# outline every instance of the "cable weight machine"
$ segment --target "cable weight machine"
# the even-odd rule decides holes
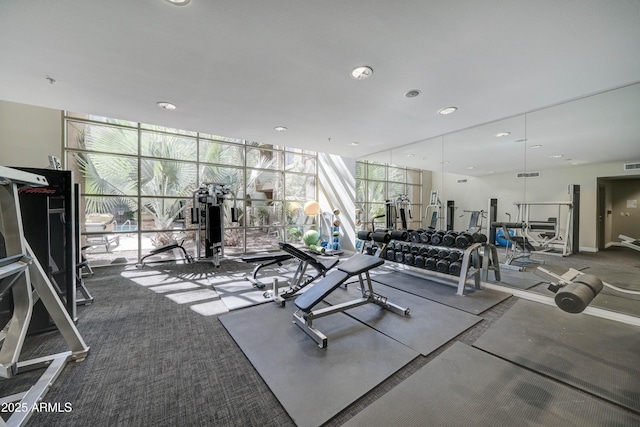
[[[226,184],[214,183],[204,183],[197,190],[193,192],[193,206],[191,210],[191,223],[197,225],[195,238],[196,256],[196,260],[211,260],[215,267],[220,267],[220,257],[224,255],[224,221],[225,217],[224,202],[229,198],[229,194],[233,199],[233,206],[230,210],[231,218],[231,222],[238,222],[238,210],[236,202],[236,195]]]

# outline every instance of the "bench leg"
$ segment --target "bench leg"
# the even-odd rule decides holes
[[[301,310],[297,310],[293,315],[293,323],[300,327],[301,329],[317,343],[319,348],[326,348],[328,339],[325,335],[312,325],[313,318],[309,319],[310,318],[305,319],[302,315]]]

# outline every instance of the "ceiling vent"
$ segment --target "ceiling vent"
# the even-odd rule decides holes
[[[640,170],[640,163],[626,163],[628,164],[624,164],[624,171],[636,171]]]
[[[527,178],[540,177],[540,172],[522,172],[517,174],[517,178]]]
[[[467,179],[461,179],[457,180],[457,183],[466,183],[467,181]]]

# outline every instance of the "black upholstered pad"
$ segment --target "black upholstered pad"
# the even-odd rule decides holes
[[[368,255],[359,254],[355,254],[345,262],[338,267],[338,270],[342,271],[346,273],[350,276],[356,275],[372,269],[381,265],[384,264],[384,259]]]
[[[288,253],[280,252],[279,253],[265,254],[261,254],[245,255],[241,256],[241,260],[247,263],[270,262],[276,262],[288,260],[294,257]]]
[[[335,266],[339,262],[338,258],[321,261],[308,254],[289,244],[284,242],[280,242],[279,245],[282,250],[291,255],[303,261],[306,261],[321,271],[325,271],[329,270]]]
[[[340,270],[334,270],[309,289],[295,300],[295,305],[304,312],[308,312],[316,305],[351,276],[350,274]]]

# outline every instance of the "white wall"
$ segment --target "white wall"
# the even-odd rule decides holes
[[[38,167],[43,168],[49,166],[48,155],[53,155],[61,159],[62,151],[62,111],[0,100],[0,165],[12,166]]]
[[[468,223],[468,216],[460,218],[463,210],[486,210],[489,198],[498,198],[498,221],[508,221],[506,213],[510,213],[512,221],[516,219],[517,209],[513,203],[519,201],[564,201],[571,200],[567,190],[571,184],[581,185],[580,232],[580,251],[596,251],[597,201],[597,177],[613,177],[632,176],[632,172],[624,172],[622,163],[611,163],[609,164],[575,166],[541,171],[541,176],[537,178],[517,179],[514,173],[509,174],[489,175],[479,178],[433,172],[432,188],[440,191],[440,198],[443,204],[448,200],[454,200],[457,208],[455,230],[467,229]],[[618,237],[611,235],[611,227],[607,222],[605,240],[608,245]],[[552,210],[539,211],[540,219],[555,216]],[[458,181],[466,178],[467,183],[458,183]],[[559,219],[563,225],[563,219]]]

